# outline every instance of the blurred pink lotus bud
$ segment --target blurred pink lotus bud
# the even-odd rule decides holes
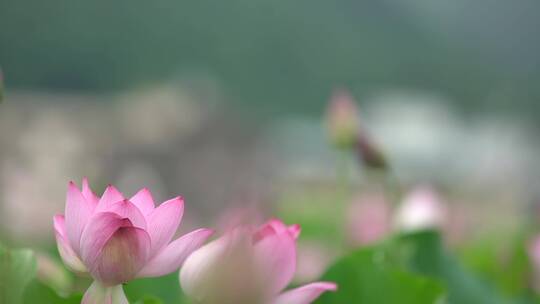
[[[330,141],[337,147],[341,149],[348,149],[354,147],[357,140],[357,136],[359,131],[359,121],[357,108],[354,100],[350,94],[344,89],[339,89],[334,92],[330,100],[327,115],[327,125]]]
[[[241,226],[230,231],[220,238],[204,246],[192,254],[186,261],[180,272],[180,280],[182,287],[186,294],[200,303],[209,304],[227,303],[244,304],[258,303],[263,304],[305,304],[310,303],[319,297],[321,293],[330,290],[336,290],[336,284],[327,282],[321,282],[313,283],[291,290],[283,292],[284,288],[291,282],[296,269],[296,239],[299,235],[300,229],[299,225],[287,226],[279,220],[274,219],[257,229],[250,226]]]
[[[82,192],[73,182],[69,182],[65,211],[65,215],[55,215],[54,220],[55,233],[59,251],[64,263],[73,271],[81,273],[89,272],[95,281],[85,294],[82,303],[88,304],[107,303],[127,303],[121,284],[136,278],[161,276],[177,270],[189,254],[200,247],[213,232],[208,229],[198,229],[171,242],[183,215],[184,202],[181,197],[173,198],[156,207],[149,189],[143,189],[128,200],[114,187],[109,184],[101,198],[97,197],[89,187],[87,179],[83,179]]]
[[[537,236],[530,242],[528,250],[529,257],[534,266],[536,270],[540,272],[540,235],[538,236]]]
[[[540,290],[538,286],[540,282],[540,235],[538,235],[530,241],[527,249],[528,255],[533,267],[534,271],[535,281],[536,279],[535,285],[537,286],[537,290]]]
[[[446,207],[442,202],[438,194],[431,187],[425,186],[418,187],[408,194],[397,211],[396,218],[396,224],[398,229],[405,231],[414,231],[426,229],[441,229],[445,223],[447,215]]]
[[[380,240],[389,234],[391,227],[391,212],[390,207],[382,194],[378,193],[374,193],[360,196],[354,200],[347,210],[347,233],[349,241],[353,246],[362,246],[371,244]]]
[[[443,231],[446,240],[450,246],[454,246],[464,242],[468,238],[472,236],[470,232],[473,228],[475,221],[470,209],[466,207],[468,205],[458,202],[454,202],[447,207],[447,218],[445,219],[445,223]]]

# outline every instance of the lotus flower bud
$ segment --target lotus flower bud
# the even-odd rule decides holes
[[[424,185],[413,190],[405,199],[397,211],[396,222],[398,228],[405,231],[413,231],[425,229],[441,229],[445,223],[447,215],[447,211],[445,206],[436,192],[431,188]]]
[[[532,239],[529,243],[527,252],[528,252],[529,259],[531,262],[534,272],[534,281],[535,279],[534,285],[536,290],[540,290],[540,235]]]
[[[380,240],[389,234],[391,227],[391,212],[390,207],[382,194],[378,193],[359,196],[350,206],[347,211],[347,233],[350,243],[355,246],[363,246],[371,244]]]
[[[300,229],[298,225],[287,226],[278,220],[272,220],[258,229],[248,226],[237,227],[218,239],[209,243],[193,253],[186,261],[180,272],[180,279],[181,285],[186,294],[198,303],[211,304],[225,303],[246,304],[258,303],[265,304],[307,304],[312,302],[323,292],[336,289],[336,284],[325,282],[312,283],[292,290],[283,292],[284,288],[291,282],[296,269],[296,239],[299,235]]]
[[[357,140],[359,125],[358,111],[354,101],[351,95],[346,90],[341,89],[334,92],[329,103],[327,114],[327,127],[330,140],[335,146],[341,149],[348,149],[354,147]]]
[[[183,215],[184,203],[181,197],[173,198],[156,207],[150,191],[144,188],[128,200],[113,186],[109,185],[101,197],[97,197],[90,188],[85,178],[80,191],[72,181],[68,187],[65,215],[55,215],[54,224],[57,243],[60,254],[66,266],[76,272],[89,274],[96,280],[83,296],[83,303],[127,303],[120,284],[136,278],[161,276],[177,270],[191,252],[199,248],[212,233],[210,229],[198,229],[171,242]]]

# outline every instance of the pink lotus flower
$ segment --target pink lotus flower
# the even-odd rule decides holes
[[[156,208],[150,190],[142,189],[130,199],[126,199],[115,187],[109,185],[100,199],[89,188],[88,180],[84,178],[81,192],[73,182],[69,182],[65,211],[65,215],[55,215],[54,225],[58,249],[65,264],[74,271],[80,273],[89,273],[96,280],[84,295],[82,303],[89,304],[96,303],[128,303],[120,284],[136,278],[161,276],[177,270],[189,254],[200,247],[213,232],[208,229],[198,229],[171,242],[183,215],[184,202],[181,197],[172,198]]]
[[[305,304],[310,303],[320,296],[323,292],[330,290],[336,290],[336,284],[327,282],[317,282],[284,292],[282,292],[292,279],[296,269],[296,240],[300,232],[300,228],[297,224],[288,227],[278,220],[271,220],[257,230],[246,226],[238,227],[230,231],[222,237],[204,246],[192,254],[186,261],[180,272],[180,282],[187,295],[202,303],[209,304],[249,304],[253,303],[274,304]]]

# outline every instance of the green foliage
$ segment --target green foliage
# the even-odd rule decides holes
[[[323,277],[324,280],[337,282],[339,290],[335,293],[325,293],[316,303],[320,304],[343,303],[368,304],[374,303],[387,304],[399,303],[404,304],[431,304],[444,299],[445,290],[443,285],[436,280],[406,272],[401,269],[387,257],[384,249],[379,248],[362,249],[343,258],[333,265]]]
[[[79,304],[82,298],[82,294],[74,294],[70,296],[65,298],[60,296],[52,289],[36,280],[33,280],[29,285],[25,292],[23,304],[33,304],[37,303],[50,304]]]
[[[143,303],[160,303],[155,301],[159,299],[165,303],[187,303],[179,285],[178,276],[178,272],[173,273],[162,277],[156,278],[140,279],[129,282],[124,286],[124,290],[128,299],[134,303],[139,300]]]
[[[140,300],[134,303],[137,304],[162,304],[163,302],[158,298],[151,296],[146,296]]]
[[[420,232],[420,233],[405,235],[401,236],[397,244],[401,248],[401,252],[405,252],[408,254],[406,262],[413,271],[434,277],[444,280],[448,288],[448,303],[465,304],[472,303],[508,303],[499,296],[488,285],[473,277],[470,273],[466,272],[458,262],[444,251],[441,245],[439,234],[433,231]]]
[[[417,304],[425,303],[472,304],[482,303],[499,304],[526,304],[539,303],[538,297],[522,285],[521,277],[527,272],[523,265],[523,252],[519,251],[515,252],[517,261],[513,262],[515,269],[508,268],[508,279],[502,281],[512,288],[516,288],[511,295],[500,290],[494,282],[482,279],[472,272],[468,270],[453,256],[449,254],[442,244],[439,234],[434,231],[423,231],[415,233],[400,235],[385,243],[369,248],[361,249],[338,260],[323,276],[323,280],[336,282],[339,286],[339,290],[335,293],[325,293],[316,303],[320,304],[343,303],[413,303]],[[514,278],[520,279],[517,283],[522,287],[518,290],[510,281]]]
[[[11,250],[0,245],[0,303],[18,304],[16,303],[32,304],[36,303],[73,304],[80,303],[82,295],[75,294],[65,298],[60,296],[50,287],[40,282],[36,277],[37,271],[37,262],[34,254],[31,250],[25,249]]]
[[[21,302],[24,290],[29,283],[36,275],[37,265],[33,252],[27,249],[11,250],[0,245],[0,303],[5,303],[16,304]]]
[[[518,296],[529,287],[531,278],[533,278],[533,270],[526,251],[526,237],[519,235],[517,237],[511,235],[501,237],[500,235],[496,238],[484,237],[462,247],[459,253],[459,257],[467,267],[484,279],[493,281],[497,288],[506,295]],[[504,242],[500,241],[504,238]]]
[[[461,263],[444,249],[439,234],[434,231],[424,231],[418,233],[402,235],[398,237],[394,245],[394,252],[401,255],[402,261],[413,271],[439,279],[445,282],[448,289],[448,303],[453,304],[464,304],[489,303],[493,304],[502,303],[534,303],[532,298],[525,294],[519,297],[510,298],[497,290],[492,282],[482,280],[471,272],[465,269]]]

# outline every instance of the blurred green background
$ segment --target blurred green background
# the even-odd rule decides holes
[[[534,0],[507,1],[503,0],[456,1],[324,0],[277,1],[257,0],[202,1],[198,0],[121,1],[4,0],[0,2],[0,60],[9,86],[15,88],[100,92],[131,88],[141,85],[189,76],[213,77],[222,84],[226,99],[266,115],[290,112],[317,113],[334,85],[344,85],[361,97],[384,87],[402,87],[431,91],[446,96],[464,113],[487,111],[503,111],[535,118],[540,106],[540,69],[539,2]]]

